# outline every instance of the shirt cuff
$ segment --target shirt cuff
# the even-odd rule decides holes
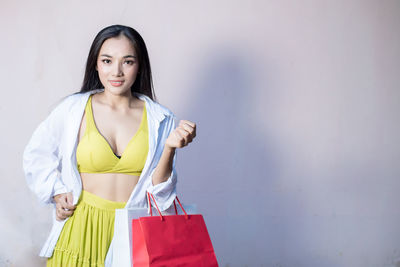
[[[150,177],[150,183],[148,188],[147,191],[153,195],[155,199],[160,210],[160,211],[164,211],[168,209],[172,204],[174,200],[176,197],[176,188],[177,178],[176,180],[177,175],[174,167],[171,173],[171,174],[166,181],[160,183],[156,185],[153,185],[153,181],[152,180],[155,169],[151,172]],[[155,206],[152,200],[151,200],[152,206],[156,207]]]
[[[54,186],[53,194],[54,195],[50,196],[50,203],[56,204],[55,203],[53,196],[60,194],[69,192],[66,186],[59,180],[57,180]]]

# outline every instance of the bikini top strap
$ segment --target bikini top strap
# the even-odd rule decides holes
[[[92,96],[94,95],[90,95],[85,108],[86,118],[86,129],[88,130],[92,130],[94,127],[95,126],[94,121],[92,109]]]

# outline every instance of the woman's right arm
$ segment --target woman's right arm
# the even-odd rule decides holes
[[[68,192],[68,188],[64,184],[61,179],[61,156],[59,152],[60,145],[64,128],[64,120],[66,111],[67,102],[70,98],[66,98],[54,108],[47,118],[38,125],[25,148],[23,154],[23,167],[25,176],[28,186],[36,195],[39,199],[40,203],[45,204],[55,203],[53,196],[59,194]]]

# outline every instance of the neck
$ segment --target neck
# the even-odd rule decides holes
[[[110,107],[110,108],[119,110],[124,109],[126,109],[132,107],[132,104],[135,98],[132,94],[130,90],[125,93],[121,94],[114,94],[107,90],[103,90],[105,91],[99,93],[99,95],[98,99],[102,102]]]

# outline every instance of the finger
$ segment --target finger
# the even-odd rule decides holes
[[[58,195],[54,195],[53,198],[56,202],[57,202],[59,198],[61,195],[62,194],[56,194]]]
[[[67,203],[72,206],[73,200],[73,196],[71,192],[68,192],[66,196]]]
[[[69,204],[67,198],[67,194],[64,194],[61,198],[60,196],[59,203],[63,209],[72,210],[76,208],[76,206],[72,205]]]
[[[181,120],[179,124],[179,126],[182,126],[183,127],[190,132],[193,138],[196,136],[196,124],[193,122],[186,120]],[[189,127],[191,128],[188,128]],[[189,130],[190,129],[192,130]]]
[[[60,198],[60,203],[62,208],[68,210],[74,210],[76,207],[76,205],[69,204],[68,202],[68,198],[69,198],[73,199],[72,198],[72,193],[68,193],[68,194],[65,194]],[[70,194],[71,194],[70,198],[69,196],[67,195]],[[70,201],[72,201],[71,199]]]
[[[67,217],[71,216],[74,212],[73,210],[67,210],[69,211],[65,210],[63,210],[60,212],[62,216],[66,218]]]
[[[187,142],[188,143],[192,142],[192,141],[194,137],[193,133],[194,129],[192,128],[190,127],[192,126],[187,126],[191,128],[189,130],[185,128],[182,127],[182,129],[184,129],[188,136],[186,137],[188,137]]]
[[[182,120],[179,122],[179,126],[181,126],[185,125],[191,128],[195,128],[194,127],[193,123],[187,123],[190,121]]]
[[[59,222],[60,221],[64,219],[62,215],[59,210],[56,210],[56,218]]]
[[[190,133],[181,127],[177,128],[177,130],[184,140],[184,143],[185,145],[189,143],[190,141],[191,143],[191,138]]]
[[[179,126],[183,128],[190,134],[190,135],[192,139],[194,138],[196,134],[195,133],[195,128],[194,128],[191,126],[185,123],[181,123],[183,124]]]
[[[57,217],[59,221],[61,221],[65,219],[66,219],[66,217],[60,214],[58,214]]]
[[[58,215],[61,219],[65,219],[65,218],[70,216],[75,212],[72,210],[66,210],[62,208],[58,208],[60,209],[57,209],[57,213]]]
[[[63,195],[61,199],[60,197],[60,202],[59,202],[61,206],[62,209],[67,209],[69,205],[67,202],[67,198],[65,194],[64,197]]]
[[[177,128],[172,132],[175,136],[175,137],[179,144],[176,146],[179,147],[179,148],[184,146],[185,144],[185,140],[181,133],[180,134],[179,128]]]
[[[73,196],[72,192],[69,192],[66,196],[67,206],[66,208],[70,210],[73,209],[77,208],[75,207],[77,206],[73,205]]]
[[[188,120],[180,120],[180,123],[178,124],[185,123],[189,125],[194,128],[195,128],[195,123]]]

